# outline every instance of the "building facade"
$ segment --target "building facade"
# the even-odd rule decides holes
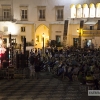
[[[8,47],[9,45],[9,40],[8,42],[9,36],[10,33],[12,35],[12,39],[16,39],[16,43],[19,45],[20,44],[22,44],[22,38],[25,37],[27,42],[32,42],[36,48],[42,48],[43,44],[43,34],[44,36],[44,46],[46,47],[51,42],[63,44],[64,31],[66,27],[67,29],[67,33],[66,38],[67,36],[66,45],[67,46],[75,46],[79,45],[79,36],[81,36],[81,47],[84,47],[85,45],[89,46],[93,46],[92,45],[97,48],[100,46],[99,40],[100,38],[100,20],[99,22],[100,14],[100,1],[98,0],[52,0],[6,0],[0,0],[0,33],[4,34],[3,35],[3,38]],[[69,26],[65,27],[64,26],[66,20],[68,21],[68,25]],[[83,27],[81,27],[81,21],[83,21]],[[76,31],[79,30],[79,32]]]

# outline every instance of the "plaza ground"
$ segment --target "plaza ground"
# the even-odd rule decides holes
[[[6,79],[1,79],[0,82],[0,100],[100,100],[100,97],[89,97],[88,95],[88,91],[86,87],[86,85],[80,85],[80,83],[78,81],[68,82],[68,80],[66,77],[63,81],[62,79],[58,77],[54,77],[51,73],[47,72],[41,72],[40,75],[39,79],[8,79],[10,80]]]

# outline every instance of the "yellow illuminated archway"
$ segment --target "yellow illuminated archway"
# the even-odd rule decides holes
[[[95,6],[92,2],[89,6],[90,8],[94,8]]]
[[[87,4],[83,4],[83,8],[88,8],[88,5]]]
[[[83,4],[83,16],[82,14],[83,18],[88,18],[89,16],[89,9],[87,4]]]
[[[71,10],[71,18],[75,18],[76,16],[76,8],[74,4],[73,4],[70,6]]]
[[[44,38],[44,46],[47,47],[48,46],[49,38],[49,29],[46,25],[42,24],[38,26],[35,33],[35,40],[36,48],[42,48],[43,46],[43,36]]]
[[[90,17],[93,17],[91,18],[95,17],[95,6],[92,2],[89,6],[90,8]]]
[[[77,11],[77,18],[81,18],[82,16],[82,8],[80,4],[78,4],[76,5]]]
[[[96,17],[100,17],[100,3],[97,3],[96,6]]]
[[[70,8],[75,8],[75,5],[73,4],[71,4]]]
[[[81,5],[80,4],[76,4],[78,5],[75,7],[80,8],[81,8]]]

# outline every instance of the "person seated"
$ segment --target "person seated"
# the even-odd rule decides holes
[[[92,72],[87,72],[86,79],[86,85],[93,87],[95,85],[94,80],[94,78],[92,74],[90,73]],[[88,86],[88,88],[89,88],[89,87]]]

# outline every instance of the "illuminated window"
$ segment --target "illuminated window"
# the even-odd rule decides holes
[[[5,5],[3,6],[2,7],[3,17],[3,21],[4,20],[8,21],[11,20],[12,16],[11,18],[11,6],[7,6]]]
[[[21,27],[21,32],[25,32],[25,27]]]
[[[76,16],[76,10],[75,5],[71,5],[70,9],[71,7],[71,18],[75,18]]]
[[[78,4],[77,7],[77,18],[81,18],[82,16],[82,8],[80,4]]]
[[[83,18],[85,18],[89,17],[89,9],[87,4],[84,4],[83,7]]]
[[[91,3],[90,6],[90,17],[95,17],[95,8],[94,4]]]
[[[63,11],[64,7],[62,6],[56,6],[56,20],[58,21],[62,21],[63,19]]]
[[[28,20],[28,7],[26,6],[22,6],[20,7],[21,11],[21,20]]]
[[[46,7],[44,6],[39,6],[38,9],[38,20],[41,21],[45,21],[45,18],[46,14],[45,16],[46,11]]]
[[[99,2],[96,6],[96,17],[100,17],[100,4]]]

